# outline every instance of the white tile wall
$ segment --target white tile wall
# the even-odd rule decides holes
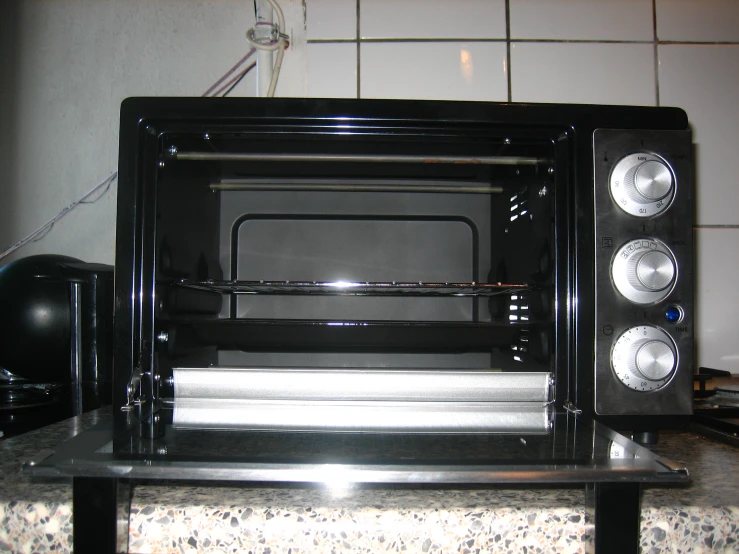
[[[653,36],[652,0],[621,0],[617,2],[612,0],[510,0],[510,30],[512,39],[602,40],[651,41]]]
[[[360,3],[360,30],[362,38],[506,38],[505,5],[504,0],[405,0],[369,0]]]
[[[494,100],[503,101],[507,99],[506,48],[502,43],[413,42],[409,43],[392,43],[363,43],[361,47],[361,97],[366,98],[396,98],[474,100]]]
[[[739,327],[736,322],[739,304],[739,289],[736,285],[736,277],[739,273],[739,229],[698,229],[695,234],[697,255],[696,260],[696,295],[697,299],[696,326],[698,330],[697,353],[698,365],[731,371],[739,375]]]
[[[706,45],[668,45],[659,47],[659,75],[661,104],[682,107],[688,113],[693,129],[696,146],[697,173],[696,177],[697,195],[696,220],[699,225],[714,224],[739,224],[739,96],[739,45],[724,46]]]
[[[307,47],[307,80],[309,97],[324,98],[355,98],[357,94],[357,43],[309,43]],[[326,60],[331,60],[331,63],[326,63]]]
[[[657,35],[660,40],[670,41],[739,42],[739,0],[656,0],[657,14]]]
[[[306,10],[307,30],[308,40],[323,39],[355,39],[357,35],[357,0],[310,0]]]
[[[656,103],[654,68],[654,50],[651,44],[606,44],[516,42],[511,44],[511,88],[512,100],[518,102],[597,103],[652,105]]]

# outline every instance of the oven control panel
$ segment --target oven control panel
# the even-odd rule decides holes
[[[692,141],[690,131],[621,130],[599,129],[594,134],[595,284],[595,412],[601,415],[689,415],[692,409],[693,325],[692,229],[693,225]]]

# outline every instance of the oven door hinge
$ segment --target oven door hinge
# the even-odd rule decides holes
[[[127,400],[125,405],[120,408],[124,411],[131,411],[135,406],[139,406],[145,402],[145,397],[143,397],[141,389],[141,383],[144,373],[140,366],[135,366],[131,378],[128,383],[126,389],[126,394]]]
[[[577,415],[582,413],[582,410],[577,408],[573,403],[568,401],[563,406],[566,411],[573,414]]]
[[[154,401],[156,398],[156,391],[158,374],[151,371],[144,371],[140,363],[134,369],[131,378],[128,383],[126,389],[127,400],[126,405],[122,407],[122,410],[127,411]]]

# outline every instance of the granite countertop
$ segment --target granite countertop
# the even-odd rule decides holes
[[[256,487],[236,486],[184,486],[138,485],[134,487],[129,529],[130,552],[365,552],[388,551],[437,552],[586,552],[592,548],[592,529],[585,520],[585,491],[580,488],[497,488],[481,490],[437,490]],[[739,552],[739,450],[689,432],[662,433],[659,444],[650,450],[687,465],[691,472],[692,483],[681,487],[644,489],[642,500],[641,543],[643,553]],[[36,482],[19,475],[22,462],[110,416],[108,410],[101,410],[0,442],[0,551],[23,552],[71,552],[72,542],[72,490],[70,481]]]

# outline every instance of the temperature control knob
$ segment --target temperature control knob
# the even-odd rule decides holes
[[[658,214],[667,209],[674,195],[675,189],[675,182],[673,173],[666,161],[656,155],[645,153],[637,153],[622,158],[616,165],[611,173],[610,182],[611,195],[618,206],[624,211],[632,215],[640,217],[650,217]]]
[[[660,328],[648,325],[628,328],[615,342],[612,352],[612,366],[619,380],[628,387],[640,391],[650,391],[661,387],[668,382],[674,373],[677,363],[677,353],[674,343],[668,334]]]
[[[655,239],[637,239],[629,242],[621,247],[615,254],[611,268],[613,283],[617,290],[630,301],[639,304],[652,304],[660,301],[667,297],[672,290],[676,281],[677,269],[674,255],[665,244]]]
[[[625,185],[633,190],[632,197],[641,203],[646,203],[662,199],[670,193],[673,183],[672,176],[668,167],[662,161],[651,160],[634,167],[627,172]]]

